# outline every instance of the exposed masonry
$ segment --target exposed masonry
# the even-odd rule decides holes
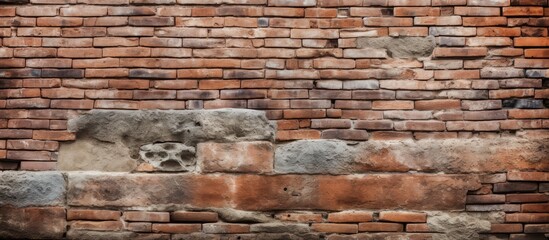
[[[7,0],[0,0],[0,170],[23,170],[0,172],[0,238],[85,239],[453,239],[547,239],[549,232],[549,1],[545,0]]]
[[[541,239],[546,237],[549,224],[549,141],[513,137],[492,139],[405,140],[355,142],[338,140],[302,140],[289,143],[275,143],[273,137],[275,130],[261,111],[227,109],[203,111],[149,110],[145,111],[95,110],[70,120],[69,129],[74,132],[77,140],[62,144],[59,159],[61,171],[29,172],[8,171],[0,172],[0,238],[104,239],[387,239]]]
[[[92,109],[175,109],[191,109],[244,108],[262,110],[277,124],[276,141],[308,139],[375,140],[406,140],[516,136],[530,139],[547,137],[549,124],[548,79],[549,13],[547,0],[309,0],[303,1],[273,0],[0,0],[0,140],[0,169],[55,170],[60,142],[73,140],[76,136],[68,131],[67,119]],[[135,169],[130,162],[115,164],[115,168]],[[117,157],[127,159],[127,153],[118,153]],[[81,141],[82,146],[99,144]],[[130,157],[135,158],[139,153],[133,150]]]

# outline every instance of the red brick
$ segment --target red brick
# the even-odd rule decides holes
[[[203,172],[250,172],[259,173],[272,172],[273,168],[273,154],[274,150],[272,144],[265,142],[242,142],[238,143],[200,143],[197,148],[198,164]]]
[[[52,141],[27,140],[7,140],[6,148],[8,149],[23,150],[42,150],[53,151],[57,150],[59,145],[58,142]]]
[[[201,228],[201,224],[153,224],[152,226],[152,230],[153,232],[172,233],[185,233],[200,232]]]
[[[8,129],[0,129],[0,138],[9,139],[29,138],[32,138],[32,130],[28,130]]]
[[[524,226],[524,232],[527,233],[545,233],[549,232],[549,224],[529,224]]]
[[[74,140],[75,138],[75,134],[73,133],[68,132],[64,131],[54,131],[40,130],[36,130],[32,132],[34,133],[32,138],[38,140],[54,140],[61,141]]]
[[[508,172],[507,177],[509,181],[538,181],[542,182],[545,181],[549,181],[549,173],[547,172],[520,172],[510,171],[512,172]]]
[[[359,226],[358,231],[361,232],[402,232],[404,229],[403,225],[398,223],[388,223],[377,222],[373,223],[360,223]]]
[[[8,122],[8,127],[11,128],[21,128],[40,129],[48,129],[49,127],[49,122],[48,120],[28,119],[10,119]]]
[[[24,161],[20,162],[20,170],[27,171],[53,171],[57,169],[57,165],[56,162],[47,162],[29,161]]]
[[[74,109],[92,109],[94,104],[94,100],[52,100],[51,104],[51,108]]]
[[[84,90],[71,88],[54,88],[50,89],[42,89],[41,92],[43,97],[50,98],[84,98]]]
[[[522,224],[500,224],[492,223],[491,226],[490,232],[493,233],[520,233],[523,231],[523,227]]]
[[[6,108],[45,108],[49,107],[50,103],[50,99],[32,98],[28,98],[26,99],[8,99],[6,103]]]
[[[69,224],[71,229],[80,230],[89,230],[108,231],[118,231],[122,230],[123,225],[121,221],[73,221]]]
[[[277,140],[282,141],[294,140],[301,139],[319,139],[321,135],[321,132],[317,130],[312,130],[305,129],[301,130],[291,130],[277,131],[277,135],[276,136]]]
[[[207,90],[218,89],[230,89],[239,88],[240,86],[240,80],[202,80],[200,81],[199,82],[199,89]]]
[[[313,223],[311,226],[312,230],[317,232],[334,233],[357,233],[358,231],[358,226],[355,224],[346,224],[326,223]]]
[[[322,109],[302,109],[296,110],[298,109],[294,110],[284,110],[284,118],[324,118],[326,115],[326,110]]]
[[[543,16],[544,12],[542,7],[504,7],[503,10],[503,15],[506,16],[530,16],[528,17],[535,16]]]
[[[47,161],[52,160],[52,153],[48,151],[19,151],[9,150],[8,149],[6,158],[12,160],[21,160],[42,161]]]
[[[489,194],[485,195],[467,195],[466,202],[468,204],[490,204],[501,203],[505,203],[506,199],[506,196],[502,194]]]
[[[67,220],[119,220],[121,215],[119,211],[103,210],[98,210],[78,209],[68,209],[67,212]]]
[[[347,212],[330,213],[327,220],[330,222],[344,223],[355,222],[368,222],[373,220],[373,213],[371,212],[357,211],[345,211]]]
[[[480,48],[436,48],[434,52],[434,56],[438,58],[460,57],[482,57],[486,56],[487,52],[487,50],[488,49],[479,47]]]
[[[407,212],[385,211],[381,211],[379,218],[380,221],[401,222],[415,222],[417,223],[426,222],[427,218],[427,216],[425,213]]]
[[[109,80],[109,86],[110,88],[121,89],[145,89],[149,88],[149,80]]]
[[[438,16],[434,17],[431,16],[427,17],[415,17],[414,20],[414,25],[419,25],[417,26],[426,25],[431,26],[435,25],[436,26],[445,26],[458,25],[458,26],[462,24],[462,21],[461,16]]]
[[[532,223],[539,223],[548,222],[549,220],[549,213],[513,213],[511,214],[506,214],[505,217],[505,221],[508,222],[513,222]]]
[[[384,17],[367,17],[365,18],[364,19],[364,25],[367,26],[398,26],[402,27],[409,26],[413,26],[413,18],[404,18]]]
[[[446,128],[444,122],[434,121],[403,121],[401,122],[395,122],[395,130],[399,130],[425,131],[444,131]]]
[[[514,38],[514,45],[517,47],[545,47],[549,46],[549,37],[522,37],[518,38]]]
[[[503,26],[507,25],[507,18],[505,17],[464,17],[462,18],[463,24],[463,26],[467,27],[472,26],[480,27],[491,26]]]
[[[529,118],[527,119],[534,118],[549,118],[549,109],[530,110],[514,109],[510,109],[509,112],[509,118],[519,118],[517,119],[525,118]]]
[[[545,213],[549,212],[549,204],[547,203],[540,203],[538,204],[523,204],[522,207],[522,212],[541,213]]]
[[[418,233],[423,232],[432,232],[432,230],[430,229],[428,224],[406,224],[406,232],[414,232]]]
[[[317,8],[306,8],[305,11],[305,17],[310,18],[332,18],[337,17],[337,9]],[[351,8],[351,13],[352,13],[354,8]],[[356,16],[358,15],[354,15],[352,16]]]
[[[247,100],[214,100],[212,101],[208,101],[204,102],[204,108],[207,109],[229,108],[246,108],[247,104]]]
[[[329,129],[330,128],[351,128],[351,121],[347,119],[313,119],[312,122],[311,128]]]
[[[218,214],[215,212],[194,212],[180,211],[176,211],[172,213],[171,214],[171,221],[174,222],[217,222],[218,220]]]
[[[96,102],[95,100],[95,104],[94,108],[98,108],[117,109],[138,109],[139,107],[139,102],[135,101],[119,100],[97,100]]]
[[[107,7],[97,6],[72,6],[70,7],[65,7],[60,9],[60,12],[61,16],[103,16],[107,15]]]
[[[534,193],[530,193],[532,194],[525,193],[527,194],[507,194],[506,197],[506,201],[510,202],[511,203],[530,203],[541,202],[541,203],[549,201],[549,195]]]

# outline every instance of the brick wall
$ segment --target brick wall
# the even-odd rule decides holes
[[[0,189],[7,188],[8,195],[0,193],[0,223],[10,226],[0,232],[0,238],[84,238],[233,239],[344,239],[379,238],[428,239],[432,238],[543,239],[548,232],[549,214],[549,5],[547,0],[7,0],[0,0],[0,170],[24,170],[0,172]],[[126,185],[151,181],[168,193],[171,180],[181,183],[198,183],[176,192],[189,198],[157,194],[154,186],[144,184],[136,201],[124,202],[120,193],[135,195]],[[63,186],[56,198],[34,202],[41,190]],[[212,112],[204,110],[221,108],[252,109],[260,112]],[[184,110],[169,112],[143,112],[137,110]],[[99,171],[100,177],[75,171]],[[39,220],[51,215],[53,220],[46,224]],[[50,226],[28,232],[35,225]],[[26,199],[19,205],[14,199]]]
[[[250,1],[223,0],[168,0],[66,1],[48,0],[8,1],[0,7],[0,78],[0,137],[0,156],[2,169],[53,169],[58,141],[71,140],[75,137],[66,132],[66,119],[77,112],[93,109],[180,109],[245,108],[266,110],[269,119],[276,120],[278,127],[277,139],[281,141],[299,139],[334,138],[348,140],[495,137],[503,134],[546,138],[549,125],[548,94],[548,39],[549,11],[546,0],[443,1],[439,0],[323,1],[256,0]]]

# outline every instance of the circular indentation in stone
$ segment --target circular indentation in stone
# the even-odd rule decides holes
[[[159,157],[164,158],[168,156],[168,153],[164,152],[165,151],[161,151],[157,153]]]

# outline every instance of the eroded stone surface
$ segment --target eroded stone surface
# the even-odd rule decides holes
[[[195,147],[188,146],[181,143],[170,142],[168,143],[162,143],[148,144],[141,147],[139,153],[141,158],[150,164],[157,169],[165,171],[191,171],[195,169],[196,161],[195,156],[196,152]]]
[[[62,239],[66,228],[65,211],[64,207],[36,207],[22,208],[0,207],[0,238],[5,239]]]
[[[390,57],[397,58],[412,58],[427,57],[431,55],[436,45],[435,43],[435,39],[432,35],[427,37],[400,37],[396,38],[392,37],[371,37],[359,38],[357,41],[357,48],[371,48],[386,49]]]
[[[517,138],[504,138],[502,139],[463,139],[404,141],[368,141],[354,145],[350,145],[345,142],[336,140],[312,140],[298,141],[283,145],[279,145],[275,154],[275,171],[279,173],[318,173],[341,174],[373,172],[406,172],[411,171],[457,173],[506,172],[510,170],[529,171],[549,171],[549,142],[541,140],[529,140]]]
[[[0,206],[14,206],[18,207],[31,206],[53,206],[65,204],[65,180],[60,172],[30,172],[22,171],[18,172],[10,171],[0,172]]]
[[[486,213],[475,213],[457,212],[453,213],[447,212],[430,212],[428,215],[427,224],[432,231],[445,233],[437,239],[446,240],[475,239],[479,239],[479,233],[490,231],[491,223],[503,222],[504,213],[500,212]]]
[[[79,117],[69,121],[69,130],[76,133],[76,141],[62,143],[59,152],[59,165],[61,170],[84,170],[117,171],[126,172],[136,168],[139,162],[139,152],[142,146],[165,142],[177,142],[190,147],[195,147],[197,143],[207,141],[218,141],[227,142],[261,140],[273,141],[274,137],[274,127],[269,124],[264,112],[244,109],[223,109],[219,110],[152,110],[136,111],[114,110],[92,110]],[[168,170],[164,166],[162,170]]]
[[[358,209],[406,209],[429,210],[464,210],[466,191],[481,188],[478,177],[465,175],[389,174],[334,176],[304,175],[282,175],[268,176],[243,174],[239,175],[220,174],[212,175],[178,174],[131,174],[69,173],[68,204],[72,206],[102,206],[125,207],[154,206],[162,207],[179,206],[202,208],[230,208],[253,211],[282,210],[335,210]],[[440,201],[432,201],[432,196],[436,196]]]

